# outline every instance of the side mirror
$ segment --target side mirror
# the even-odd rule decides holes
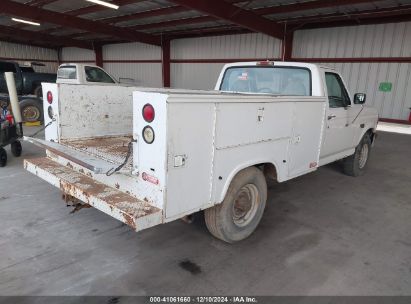
[[[366,94],[364,93],[356,93],[354,96],[354,104],[364,104],[366,100]]]

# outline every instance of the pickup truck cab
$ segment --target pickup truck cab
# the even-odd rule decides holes
[[[29,171],[61,189],[67,201],[72,201],[76,209],[87,204],[125,223],[137,231],[188,216],[204,209],[206,225],[213,236],[230,243],[245,239],[255,230],[263,215],[267,199],[267,179],[283,182],[315,171],[322,165],[339,160],[343,161],[343,171],[350,176],[364,175],[374,140],[378,117],[376,110],[365,106],[366,94],[356,93],[352,99],[338,71],[312,64],[292,62],[245,62],[226,65],[221,72],[214,91],[205,91],[143,88],[117,85],[98,85],[46,84],[43,88],[49,102],[45,103],[45,122],[50,125],[46,130],[46,140],[25,138],[29,141],[46,149],[48,157],[25,160],[25,168]]]
[[[37,97],[41,97],[42,91],[41,86],[42,82],[54,83],[56,80],[56,74],[46,73],[39,73],[35,72],[33,67],[21,67],[18,63],[14,62],[0,61],[0,93],[8,94],[8,91],[4,75],[5,72],[13,72],[16,84],[16,87],[18,95],[36,95]]]
[[[57,74],[57,83],[60,84],[64,83],[67,84],[116,84],[117,82],[114,77],[110,75],[103,69],[95,65],[83,64],[69,63],[60,65]]]

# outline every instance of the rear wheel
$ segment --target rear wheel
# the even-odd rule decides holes
[[[355,177],[363,175],[366,169],[371,150],[371,140],[369,134],[365,134],[361,141],[356,148],[354,154],[344,159],[343,166],[343,170],[345,174],[351,176]]]
[[[207,227],[211,234],[217,238],[229,243],[233,243],[244,239],[251,235],[258,225],[262,217],[265,208],[267,197],[267,184],[263,172],[255,167],[250,167],[239,172],[233,180],[230,185],[225,198],[222,203],[211,208],[205,210],[205,219]]]
[[[0,148],[0,167],[5,167],[7,163],[7,154],[5,150],[3,149],[5,148]]]
[[[43,108],[42,104],[39,100],[33,99],[25,99],[27,100],[22,100],[20,103],[20,107],[22,115],[23,121],[28,122],[32,122],[43,121]]]
[[[13,155],[13,156],[18,157],[20,157],[22,153],[22,146],[20,141],[16,141],[11,144],[11,151]]]

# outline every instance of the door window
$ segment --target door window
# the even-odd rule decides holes
[[[338,75],[334,73],[325,73],[326,84],[328,93],[329,104],[330,108],[337,108],[346,107],[350,105],[351,104],[350,99],[343,83],[339,75]]]
[[[102,70],[98,68],[92,67],[85,67],[86,79],[89,82],[111,83],[115,83],[113,79],[106,73]]]

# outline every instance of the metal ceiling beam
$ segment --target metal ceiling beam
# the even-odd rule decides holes
[[[26,40],[27,45],[28,41],[43,42],[49,45],[58,46],[72,46],[89,49],[94,49],[91,43],[83,41],[64,38],[32,31],[25,30],[7,26],[2,26],[1,24],[0,29],[0,33],[10,36],[14,37],[23,38]]]
[[[64,13],[74,16],[79,16],[97,12],[100,11],[107,10],[108,8],[104,6],[100,5],[92,5],[84,7],[77,9],[71,10]],[[119,6],[124,6],[130,4],[141,2],[146,0],[115,0],[110,3],[115,4]]]
[[[41,7],[46,5],[57,1],[58,0],[31,0],[23,4],[27,5]]]
[[[299,2],[297,3],[282,5],[256,9],[255,12],[260,15],[282,14],[315,9],[330,8],[334,7],[347,6],[365,3],[380,2],[384,0],[315,0],[313,1]]]
[[[203,13],[241,26],[249,29],[253,31],[262,33],[280,39],[283,37],[283,27],[275,22],[264,18],[244,9],[223,1],[215,0],[172,0],[172,2]]]
[[[52,23],[66,27],[75,28],[94,33],[98,33],[116,37],[130,41],[136,41],[156,45],[161,45],[161,40],[157,37],[147,34],[113,26],[100,22],[92,21],[69,15],[26,5],[8,0],[1,0],[0,12],[34,20],[42,22]]]
[[[370,24],[371,19],[373,24],[376,21],[382,21],[377,23],[392,22],[402,22],[399,20],[406,20],[411,14],[411,5],[405,5],[401,6],[374,10],[370,10],[348,14],[331,14],[319,16],[312,16],[301,18],[295,18],[295,20],[284,19],[279,22],[286,22],[290,29],[296,29],[320,27],[330,27],[337,22],[341,24],[350,25]]]

